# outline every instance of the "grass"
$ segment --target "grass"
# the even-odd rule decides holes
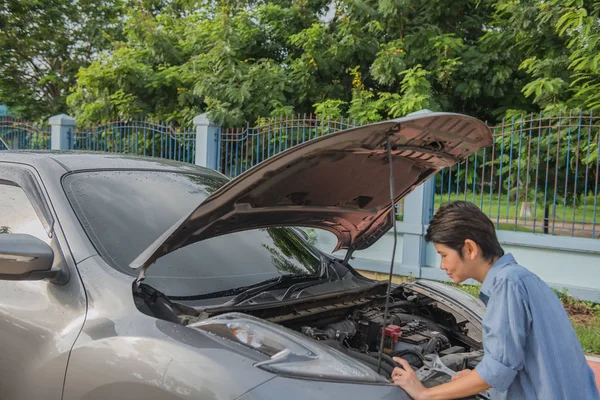
[[[569,317],[585,353],[589,355],[600,355],[600,305],[592,302],[579,300],[569,296],[566,290],[559,291],[555,289],[555,292],[561,301]],[[479,285],[470,285],[449,283],[449,285],[456,287],[476,297],[479,295]],[[387,274],[365,271],[359,271],[364,275],[372,279],[383,280],[387,280]],[[413,280],[413,278],[395,275],[391,278],[393,283],[398,284]]]
[[[435,209],[439,208],[440,204],[450,201],[459,200],[464,200],[472,202],[482,209],[494,222],[507,220],[511,221],[515,221],[515,216],[519,216],[520,209],[523,201],[510,200],[507,195],[472,193],[469,191],[457,194],[454,192],[450,194],[446,193],[442,196],[436,195],[434,199],[434,205]],[[575,208],[572,201],[567,201],[566,206],[563,199],[556,198],[556,220],[555,224],[562,226],[564,221],[565,226],[570,226],[572,221],[591,224],[596,223],[600,223],[600,195],[594,196],[588,195],[584,204],[583,198]],[[543,223],[544,211],[544,204],[538,201],[537,205],[532,203],[532,214],[535,210],[535,216],[536,226],[541,226]],[[553,193],[548,193],[546,200],[550,205],[550,218],[552,218],[554,197]],[[528,217],[526,221],[529,225],[533,223],[533,217]],[[596,203],[596,213],[594,213],[594,200]],[[515,224],[508,224],[512,228]],[[524,220],[520,216],[518,220]]]
[[[592,302],[577,300],[567,294],[566,290],[561,291],[556,291],[564,306],[574,327],[576,333],[586,354],[600,355],[600,305]]]
[[[518,225],[507,223],[498,223],[497,226],[499,230],[506,230],[531,233],[533,229],[530,227]],[[538,228],[536,225],[536,231],[541,231],[544,227]]]
[[[586,354],[591,355],[600,356],[600,317],[596,315],[596,317],[590,320],[589,323],[585,323],[573,322],[574,327],[577,335]]]
[[[510,200],[507,195],[474,193],[467,191],[462,193],[453,192],[442,196],[436,195],[434,199],[434,210],[438,209],[441,204],[449,201],[464,200],[472,202],[482,209],[490,218],[499,230],[544,233],[544,205],[542,200],[531,204],[531,212],[535,216],[521,217],[520,212],[523,201]],[[555,213],[553,204],[554,200],[553,192],[548,194],[547,201],[550,205],[549,214],[549,233],[554,235],[593,238],[600,238],[600,195],[589,195],[578,200],[577,206],[573,207],[572,201],[565,204],[564,200],[557,197]],[[397,210],[402,214],[404,207],[402,202]],[[403,215],[399,214],[395,217],[399,221],[403,221]]]

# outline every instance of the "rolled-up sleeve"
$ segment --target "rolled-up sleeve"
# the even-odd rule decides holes
[[[506,391],[514,380],[518,372],[523,368],[526,340],[531,318],[523,291],[517,282],[503,279],[493,285],[483,322],[483,334],[484,356],[481,362],[477,365],[476,370],[481,378],[489,385],[500,392]]]

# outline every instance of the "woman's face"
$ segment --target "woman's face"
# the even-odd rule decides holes
[[[467,258],[461,257],[457,251],[445,245],[437,243],[434,243],[437,252],[441,257],[441,261],[440,268],[445,271],[450,278],[456,283],[460,283],[467,279],[472,277],[470,273],[470,267]]]

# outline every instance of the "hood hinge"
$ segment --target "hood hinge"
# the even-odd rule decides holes
[[[142,282],[145,278],[145,273],[149,266],[150,265],[144,265],[144,266],[140,268],[140,271],[134,283],[134,287],[136,290],[139,289]]]

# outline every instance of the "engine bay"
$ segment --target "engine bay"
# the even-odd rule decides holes
[[[390,382],[392,371],[397,365],[392,357],[401,357],[408,362],[426,387],[433,387],[450,381],[453,375],[465,369],[474,369],[483,357],[480,324],[465,316],[452,301],[446,301],[438,294],[410,284],[405,284],[396,287],[390,294],[387,319],[384,320],[385,293],[380,286],[370,290],[297,302],[291,305],[269,303],[262,307],[252,306],[235,310],[293,330],[310,339],[330,347],[367,366]],[[148,286],[142,284],[142,290],[138,290],[135,297],[140,310],[148,314],[185,325],[232,311],[232,308],[205,308],[201,311],[191,303],[176,302]],[[378,354],[383,335],[383,349],[380,363]],[[473,398],[487,398],[487,394],[483,393]],[[451,293],[448,298],[455,298],[457,293]]]
[[[364,363],[380,374],[391,380],[392,371],[397,365],[392,357],[400,357],[408,361],[426,387],[431,387],[450,381],[452,376],[461,370],[472,369],[481,361],[483,354],[481,345],[469,335],[467,321],[460,321],[448,308],[425,296],[418,295],[409,290],[396,290],[389,306],[388,318],[384,322],[384,299],[380,297],[375,298],[366,306],[356,308],[338,320],[332,321],[325,314],[310,322],[305,320],[300,324],[293,320],[282,324],[326,345],[330,346]],[[379,366],[379,348],[383,335],[383,351]]]

